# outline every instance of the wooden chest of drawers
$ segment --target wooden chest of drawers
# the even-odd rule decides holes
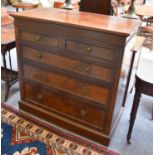
[[[121,71],[125,45],[132,37],[136,29],[140,23],[137,21],[88,13],[79,13],[79,12],[63,10],[42,8],[13,14],[15,18],[15,24],[19,72],[21,100],[18,102],[21,109],[71,131],[103,144],[108,145],[120,112],[124,94],[124,87],[121,94],[118,96],[121,85],[120,75]]]

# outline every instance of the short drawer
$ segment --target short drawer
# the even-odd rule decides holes
[[[27,41],[35,43],[42,45],[44,45],[56,47],[58,46],[58,39],[57,37],[45,35],[36,33],[32,33],[24,31],[21,31],[21,40]]]
[[[113,71],[114,72],[112,68],[109,68],[91,63],[80,61],[75,59],[71,59],[71,58],[58,55],[46,52],[47,51],[39,51],[39,50],[24,46],[22,50],[23,50],[23,57],[28,59],[49,65],[56,66],[64,69],[70,71],[82,74],[82,75],[86,75],[91,77],[94,78],[102,80],[109,82],[112,82],[114,75]]]
[[[116,52],[114,52],[114,49],[105,47],[101,47],[90,44],[83,43],[81,42],[68,40],[66,39],[65,45],[65,49],[69,52],[74,52],[85,55],[86,56],[94,57],[97,58],[106,60],[114,62],[112,61],[115,61]]]
[[[96,128],[101,130],[104,126],[105,118],[105,113],[106,113],[103,108],[92,105],[88,103],[85,103],[71,97],[70,97],[63,95],[59,92],[58,93],[54,91],[48,90],[44,88],[33,84],[27,83],[25,83],[24,90],[25,95],[24,100],[28,101],[28,103],[36,103],[43,108],[47,108],[48,110],[53,112],[61,116],[68,118],[77,122],[77,121],[87,126],[92,126],[90,127]]]
[[[85,82],[80,81],[62,74],[55,73],[51,71],[52,72],[44,70],[46,69],[41,68],[33,67],[35,66],[24,65],[24,77],[25,77],[34,81],[43,83],[44,84],[48,84],[49,87],[52,87],[60,89],[71,94],[77,95],[84,98],[95,101],[99,102],[101,104],[107,105],[107,104],[109,100],[110,92],[111,91],[107,89],[93,84],[89,84]]]

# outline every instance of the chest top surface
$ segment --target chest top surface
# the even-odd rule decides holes
[[[92,13],[82,12],[77,11],[73,10],[74,11],[69,10],[45,8],[37,8],[39,9],[34,9],[12,14],[13,17],[18,18],[27,18],[42,21],[46,21],[46,22],[58,24],[71,26],[75,27],[84,28],[92,30],[110,33],[116,34],[122,36],[128,36],[135,31],[135,29],[142,23],[138,20],[130,19],[126,19],[119,17],[110,16]]]

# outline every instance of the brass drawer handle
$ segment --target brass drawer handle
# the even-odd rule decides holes
[[[83,86],[81,90],[82,94],[87,95],[88,93],[88,88],[89,87],[85,86],[84,87]]]
[[[86,111],[84,109],[80,109],[80,116],[84,117],[85,115],[86,117]]]
[[[36,41],[40,41],[41,39],[41,37],[40,36],[36,36]]]
[[[37,58],[40,59],[42,58],[42,54],[41,53],[37,53]]]
[[[92,68],[88,65],[86,65],[85,69],[86,71],[90,71],[90,68]]]
[[[42,94],[38,94],[38,99],[41,100],[42,98]]]
[[[91,47],[87,47],[87,52],[90,53],[91,53],[92,50]]]

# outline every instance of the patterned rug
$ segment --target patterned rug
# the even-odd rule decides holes
[[[85,140],[76,136],[72,135],[53,126],[40,121],[40,120],[36,119],[29,115],[12,108],[13,107],[7,106],[9,105],[2,104],[1,111],[2,123],[1,128],[2,126],[1,133],[2,131],[1,138],[2,138],[1,143],[1,151],[2,155],[119,155],[119,154],[106,148],[101,146]]]

